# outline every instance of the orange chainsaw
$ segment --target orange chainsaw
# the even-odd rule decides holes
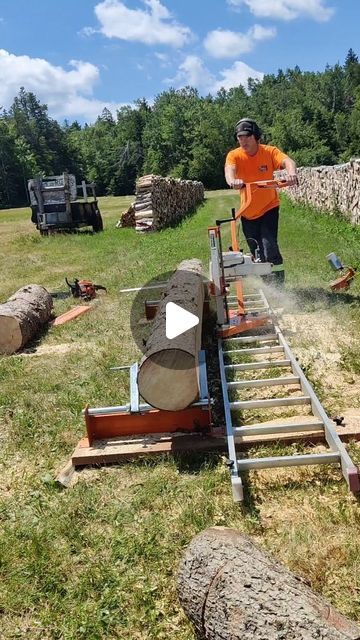
[[[74,297],[81,298],[88,301],[94,299],[98,290],[103,290],[106,292],[107,290],[104,286],[95,284],[89,280],[83,279],[75,279],[74,283],[70,283],[65,277],[65,280],[71,291],[71,293]]]
[[[331,290],[334,291],[346,290],[349,289],[351,283],[357,274],[357,269],[352,267],[343,265],[341,261],[334,252],[332,252],[326,256],[330,264],[334,270],[339,272],[342,274],[330,283]]]

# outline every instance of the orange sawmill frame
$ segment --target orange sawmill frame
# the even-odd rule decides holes
[[[121,412],[110,414],[104,414],[90,415],[88,406],[85,410],[84,415],[89,446],[96,440],[125,436],[150,434],[154,433],[195,432],[206,432],[210,430],[211,422],[211,412],[210,403],[206,408],[190,406],[186,409],[178,411],[167,411],[155,409],[137,413],[125,412]]]
[[[263,326],[269,323],[269,316],[251,316],[246,313],[245,309],[243,289],[241,281],[236,281],[235,285],[236,289],[237,304],[237,308],[228,312],[230,323],[229,327],[218,329],[217,335],[222,338],[231,337],[243,332]],[[233,251],[239,251],[239,246],[237,234],[237,223],[246,210],[251,207],[252,199],[254,193],[257,189],[268,188],[272,188],[277,189],[286,187],[289,183],[285,180],[272,179],[268,180],[249,182],[244,184],[245,196],[241,205],[233,218],[230,222],[231,230],[231,246]]]

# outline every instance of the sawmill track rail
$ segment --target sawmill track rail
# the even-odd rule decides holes
[[[228,464],[230,472],[234,500],[240,503],[243,499],[243,485],[240,473],[255,469],[325,464],[339,464],[350,491],[356,493],[360,491],[360,482],[359,471],[351,459],[334,426],[333,422],[327,415],[313,388],[302,370],[278,325],[263,291],[259,291],[244,296],[247,314],[255,314],[259,311],[269,313],[269,332],[256,335],[243,335],[236,337],[218,339],[218,351],[228,447]],[[237,449],[245,436],[306,433],[317,432],[322,434],[329,448],[328,452],[264,457],[242,458]],[[236,415],[247,410],[270,410],[274,407],[285,407],[286,411],[304,405],[312,415],[286,417],[283,422],[272,424],[267,421],[240,426],[236,424]],[[274,392],[274,397],[247,399],[234,399],[234,394],[243,389],[266,389],[280,386],[290,390],[279,397]],[[245,356],[246,362],[231,362],[230,359],[240,359]],[[243,376],[240,381],[231,378],[239,373]],[[276,375],[272,373],[286,369],[286,374]],[[271,368],[271,377],[267,377],[263,372]],[[291,395],[295,388],[300,395]],[[249,374],[257,377],[248,378]],[[233,296],[229,296],[230,303]]]

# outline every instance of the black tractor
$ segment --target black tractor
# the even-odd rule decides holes
[[[99,232],[103,230],[103,223],[96,196],[94,183],[88,184],[83,180],[81,185],[77,185],[75,176],[65,172],[61,175],[35,178],[28,181],[28,187],[32,212],[31,219],[42,235],[48,235],[57,231],[73,231],[82,227],[91,226],[94,232]]]

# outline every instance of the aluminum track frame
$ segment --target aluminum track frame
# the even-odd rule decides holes
[[[257,335],[244,335],[218,340],[218,351],[228,447],[229,466],[234,500],[240,503],[243,499],[243,486],[240,473],[253,469],[324,464],[339,464],[350,491],[357,494],[360,490],[360,481],[359,470],[355,465],[335,430],[333,423],[329,418],[291,350],[274,318],[273,313],[263,291],[243,296],[247,313],[252,314],[267,312],[271,321],[270,332]],[[238,455],[235,445],[240,444],[244,436],[287,433],[299,433],[319,431],[329,447],[329,452],[300,455],[241,459]],[[263,409],[280,406],[308,405],[313,415],[308,420],[286,421],[280,424],[261,423],[243,426],[233,426],[233,413],[253,408]],[[296,385],[301,389],[302,396],[285,396],[280,398],[230,401],[229,394],[238,389],[269,387]],[[269,378],[243,379],[239,381],[230,381],[226,375],[234,371],[258,371],[285,367],[292,371],[287,375]],[[277,359],[256,361],[237,364],[227,363],[225,359],[234,355],[247,357],[277,354]],[[230,349],[224,349],[229,344]]]

